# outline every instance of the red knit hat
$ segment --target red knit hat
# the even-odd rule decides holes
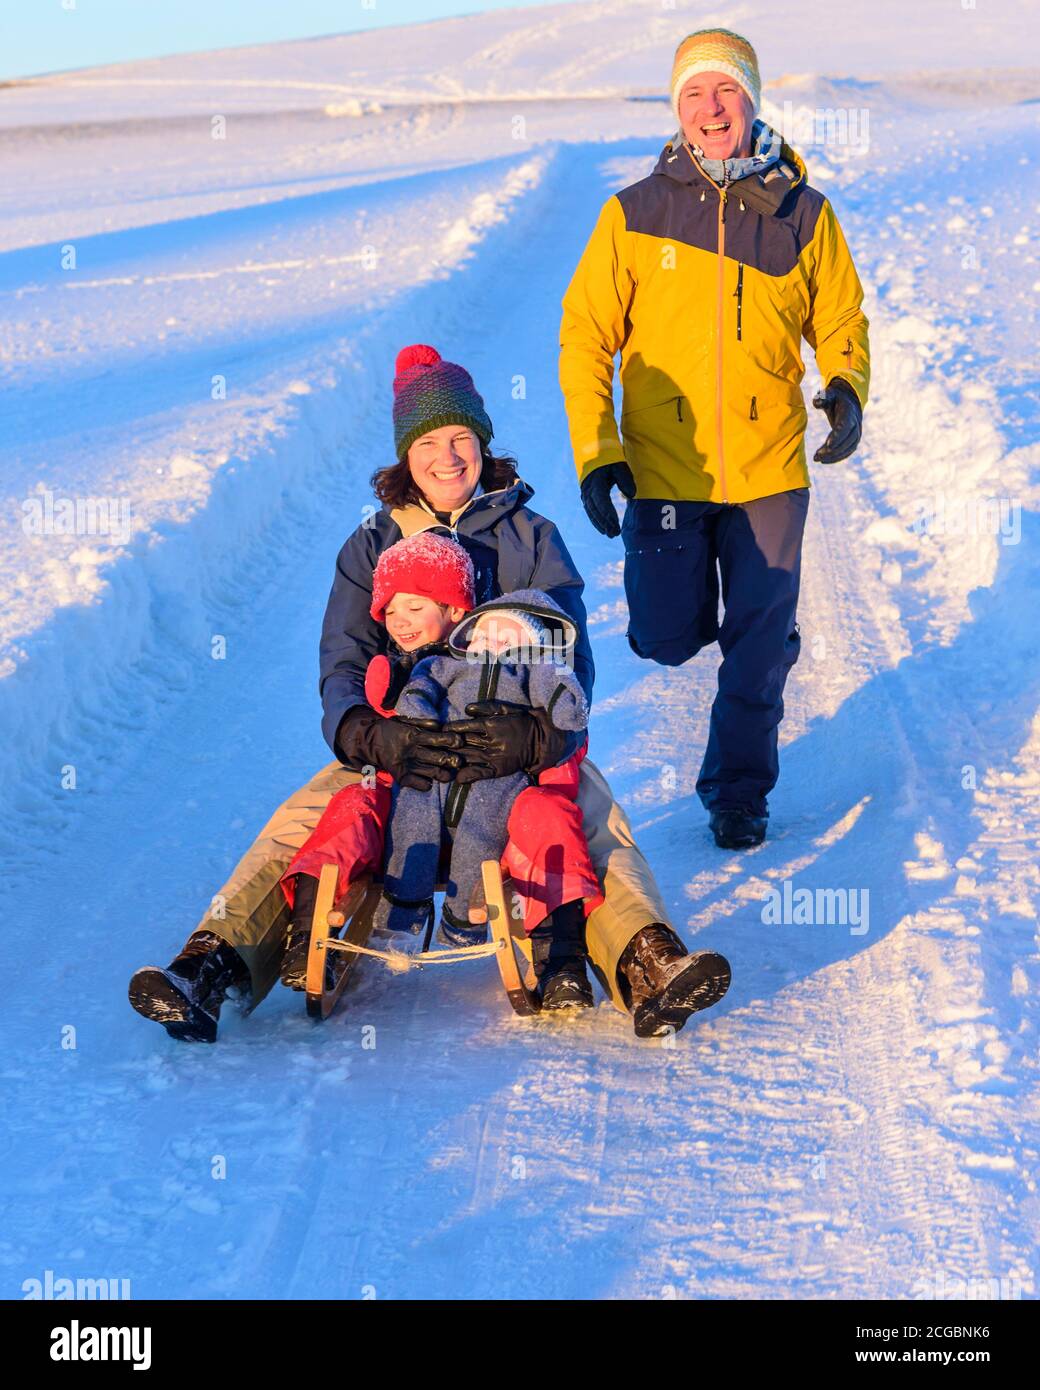
[[[460,544],[432,531],[423,531],[395,543],[381,553],[373,575],[373,596],[370,612],[375,621],[383,622],[387,606],[396,593],[409,593],[427,597],[438,603],[470,610],[475,606],[475,580],[472,562],[467,552]]]

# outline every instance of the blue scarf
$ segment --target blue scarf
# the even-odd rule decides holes
[[[677,148],[683,143],[688,143],[703,170],[716,183],[724,187],[753,173],[764,173],[781,161],[782,136],[759,118],[754,121],[752,128],[752,152],[750,156],[729,158],[725,160],[714,159],[706,157],[699,146],[684,140],[681,130],[672,139],[673,148]]]

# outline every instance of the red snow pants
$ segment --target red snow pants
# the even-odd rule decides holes
[[[557,908],[568,902],[583,900],[586,917],[603,902],[603,894],[590,857],[577,801],[578,767],[586,752],[584,747],[567,762],[539,774],[538,783],[522,790],[516,797],[508,821],[508,841],[500,862],[522,904],[524,929],[530,933]],[[279,882],[290,908],[294,902],[296,874],[304,873],[318,878],[324,865],[331,863],[338,866],[337,900],[360,877],[382,871],[384,837],[391,811],[392,777],[379,771],[374,785],[352,784],[334,795],[311,835],[292,860]]]

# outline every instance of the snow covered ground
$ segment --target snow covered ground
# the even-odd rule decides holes
[[[1036,1297],[1040,666],[1035,608],[1040,467],[1035,329],[1040,280],[1040,72],[1020,66],[1037,22],[1028,3],[847,7],[736,5],[714,16],[695,5],[609,0],[75,73],[0,88],[0,583],[0,780],[8,925],[3,937],[1,1290],[14,1298],[33,1277],[129,1277],[135,1297],[926,1297],[970,1289]],[[246,1019],[229,1012],[216,1048],[178,1046],[130,1012],[124,989],[134,967],[172,955],[275,805],[322,764],[315,647],[337,547],[363,516],[371,470],[387,460],[393,353],[418,339],[471,368],[497,428],[586,573],[598,678],[592,740],[689,941],[723,950],[735,967],[728,999],[665,1046],[640,1042],[608,1003],[577,1023],[512,1018],[487,961],[398,977],[364,966],[340,1013],[316,1028],[284,990]],[[875,372],[862,452],[847,465],[815,471],[801,616],[804,657],[792,676],[769,843],[745,856],[715,851],[693,790],[715,676],[713,654],[673,671],[640,663],[627,649],[619,546],[595,535],[580,509],[555,374],[559,299],[604,198],[650,168],[673,123],[662,92],[676,39],[716,17],[755,41],[766,79],[765,114],[784,127],[837,207],[867,289]],[[786,881],[795,889],[856,891],[866,926],[771,924],[762,911]],[[820,107],[868,117],[870,144],[813,143],[805,115]]]

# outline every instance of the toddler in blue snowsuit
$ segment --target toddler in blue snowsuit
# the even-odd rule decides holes
[[[394,707],[395,715],[444,721],[466,718],[466,705],[477,701],[500,700],[546,711],[557,729],[579,732],[587,727],[588,705],[580,685],[565,658],[574,641],[573,623],[549,596],[538,590],[517,590],[474,609],[450,633],[447,651],[423,658],[412,668]],[[385,850],[384,893],[375,924],[390,930],[420,931],[437,882],[443,826],[452,837],[451,858],[439,937],[452,945],[471,945],[486,939],[481,882],[481,861],[501,858],[507,841],[507,823],[516,796],[532,782],[523,772],[469,783],[435,783],[428,792],[395,784]]]

